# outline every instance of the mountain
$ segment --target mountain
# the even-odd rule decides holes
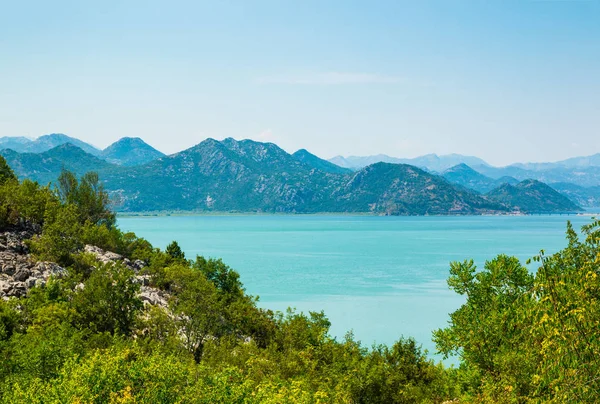
[[[443,177],[450,182],[478,192],[483,194],[505,183],[514,184],[518,183],[519,181],[512,177],[502,177],[498,179],[494,179],[486,176],[476,171],[464,163],[462,163],[448,169],[442,173]]]
[[[550,186],[557,191],[583,207],[600,207],[600,186],[590,187],[584,187],[569,183],[551,183]]]
[[[127,211],[175,210],[222,211],[290,212],[309,211],[317,208],[319,200],[325,199],[329,184],[338,176],[312,169],[272,143],[261,143],[248,140],[237,141],[233,139],[217,140],[207,139],[194,147],[164,158],[108,176],[106,184],[108,189],[121,196],[122,202],[120,209]]]
[[[486,194],[486,196],[489,200],[498,202],[506,205],[525,213],[560,213],[575,212],[583,210],[579,206],[566,197],[547,185],[539,181],[530,179],[521,182],[516,185],[504,184]]]
[[[0,143],[0,148],[5,149],[11,149],[17,152],[24,153],[42,153],[61,145],[68,143],[78,147],[88,153],[96,156],[102,153],[98,149],[78,139],[67,136],[63,134],[48,134],[40,137],[34,140],[30,140],[22,137],[4,137]]]
[[[336,156],[328,161],[332,163],[345,168],[349,168],[356,171],[369,165],[381,162],[394,163],[400,163],[402,159],[400,159],[382,154],[370,156],[348,156],[350,157]]]
[[[69,143],[66,143],[42,153],[19,153],[13,150],[9,149],[0,150],[0,154],[4,157],[11,168],[12,168],[19,178],[27,178],[45,184],[56,180],[63,168],[67,169],[81,175],[89,171],[93,171],[102,172],[115,167],[111,164],[98,158]]]
[[[347,174],[352,173],[352,169],[341,167],[329,161],[320,158],[304,149],[301,149],[292,154],[293,157],[311,167],[321,171],[330,173],[339,174]]]
[[[575,157],[560,161],[555,164],[565,167],[588,167],[592,166],[596,167],[600,167],[600,153],[589,156],[585,156]]]
[[[116,165],[129,166],[141,165],[165,156],[163,153],[155,149],[139,138],[124,137],[103,150],[100,156],[106,161]]]
[[[480,165],[487,166],[488,164],[481,159],[471,156],[465,156],[458,154],[451,154],[438,156],[437,154],[430,154],[410,159],[392,157],[382,154],[371,156],[348,156],[350,157],[337,156],[329,160],[330,162],[345,168],[350,168],[356,170],[379,162],[383,162],[397,164],[406,164],[416,166],[429,171],[437,172],[441,172],[455,165],[463,163],[471,166]]]
[[[534,179],[546,183],[571,183],[585,187],[591,187],[600,185],[600,167],[593,166],[585,167],[557,167],[541,171],[529,170],[515,166],[499,167],[482,166],[481,165],[471,167],[481,173],[492,178],[499,178],[503,176],[510,176],[522,181],[526,179]]]
[[[488,165],[486,162],[479,158],[472,156],[466,156],[458,154],[451,154],[439,156],[435,154],[430,154],[411,159],[403,159],[402,163],[414,165],[420,167],[424,167],[435,172],[441,172],[449,168],[459,164],[465,164],[470,166],[477,165]]]
[[[136,167],[111,172],[106,178],[106,188],[121,199],[121,211],[146,211],[173,210],[313,213],[318,212],[372,212],[382,214],[461,214],[506,211],[505,207],[489,201],[467,190],[458,189],[443,179],[412,166],[378,163],[353,174],[338,174],[317,170],[284,151],[274,144],[243,140],[226,139],[222,141],[208,139],[185,151]]]
[[[343,211],[356,212],[372,212],[399,215],[458,214],[468,214],[495,213],[508,210],[498,203],[491,202],[468,190],[457,188],[441,177],[426,172],[414,166],[402,164],[376,163],[365,168],[358,172],[334,193],[334,205]]]
[[[80,175],[88,171],[99,171],[106,188],[116,200],[120,211],[215,211],[309,213],[324,212],[359,212],[394,215],[502,213],[513,208],[523,211],[532,212],[544,211],[551,212],[572,211],[577,207],[555,197],[565,198],[544,184],[535,181],[535,187],[525,187],[525,182],[512,187],[498,188],[483,197],[468,187],[483,191],[499,182],[478,173],[463,163],[445,171],[445,175],[449,180],[416,167],[404,164],[376,163],[355,172],[335,166],[302,149],[292,156],[274,144],[228,138],[222,141],[208,139],[191,148],[170,156],[164,156],[137,166],[119,166],[87,153],[79,147],[66,143],[41,153],[21,153],[8,149],[0,151],[20,178],[28,178],[44,183],[55,181],[63,167]],[[106,155],[125,164],[134,164],[134,158],[146,158],[154,150],[138,139],[123,139],[107,149]],[[517,181],[512,178],[502,178],[511,182]]]
[[[28,143],[32,142],[32,140],[25,137],[0,137],[0,149],[10,149],[19,151],[24,149]]]
[[[503,176],[494,180],[495,184],[494,188],[504,184],[516,185],[520,182],[519,180],[513,177],[509,176]]]
[[[534,171],[541,171],[559,168],[577,168],[596,167],[600,167],[600,153],[588,156],[579,156],[555,162],[531,163],[514,163],[512,166]]]

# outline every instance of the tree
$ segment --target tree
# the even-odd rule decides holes
[[[72,255],[83,248],[83,244],[81,239],[82,229],[78,219],[78,209],[73,205],[62,206],[58,205],[52,205],[45,213],[45,223],[41,236],[31,240],[30,244],[34,253],[39,259],[58,263],[65,266],[69,265],[73,262]]]
[[[4,184],[7,182],[11,181],[15,181],[18,179],[17,178],[13,171],[8,164],[3,156],[0,156],[0,185]]]
[[[57,186],[57,193],[63,204],[77,206],[79,215],[79,219],[82,224],[88,221],[94,224],[103,224],[111,228],[116,223],[116,217],[114,213],[110,211],[109,206],[110,200],[101,183],[98,174],[94,172],[88,172],[78,181],[74,173],[63,169],[58,179]]]
[[[208,280],[212,282],[215,286],[229,301],[234,300],[244,295],[244,290],[239,279],[239,273],[228,266],[220,259],[208,259],[208,260],[201,256],[197,256],[193,264],[193,268],[201,272]]]
[[[184,338],[184,345],[186,349],[193,353],[196,363],[201,361],[205,342],[212,337],[219,337],[223,329],[223,307],[220,303],[216,288],[213,284],[204,277],[201,273],[182,266],[178,265],[169,269],[171,285],[171,289],[174,294],[170,304],[171,309],[176,318],[176,322]]]
[[[177,241],[172,241],[166,248],[165,252],[171,257],[175,260],[185,260],[185,255],[183,251],[181,249]]]
[[[78,290],[73,297],[73,305],[77,313],[76,322],[79,328],[91,330],[96,333],[106,333],[129,336],[134,327],[137,314],[143,306],[141,301],[137,296],[139,285],[131,281],[134,274],[121,263],[102,265],[94,270],[84,285],[83,289]]]

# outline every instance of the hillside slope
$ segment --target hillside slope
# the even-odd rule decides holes
[[[102,173],[115,167],[115,166],[97,157],[87,153],[78,147],[68,143],[66,143],[49,150],[42,153],[19,153],[9,149],[0,150],[0,154],[5,158],[7,162],[13,169],[19,178],[27,178],[45,184],[56,180],[63,168],[72,171],[78,175],[81,175],[89,171],[94,171]]]
[[[142,139],[138,138],[125,137],[112,144],[102,151],[100,157],[110,163],[125,166],[133,166],[145,164],[152,161],[165,156],[164,154],[146,143]]]
[[[489,199],[506,205],[525,213],[561,213],[582,211],[581,207],[549,186],[536,180],[525,180],[514,186],[509,184],[505,184],[489,192],[486,196]]]

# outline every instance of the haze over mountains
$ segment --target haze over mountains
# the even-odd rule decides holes
[[[380,162],[384,162],[396,164],[407,164],[416,166],[429,171],[437,172],[441,172],[449,168],[462,163],[472,166],[480,166],[478,165],[488,166],[488,163],[479,158],[471,156],[465,156],[458,154],[452,154],[439,156],[436,154],[429,154],[411,159],[391,157],[383,154],[372,156],[351,156],[347,157],[339,156],[334,157],[328,160],[339,166],[355,170],[358,170],[369,165]]]
[[[337,158],[327,161],[303,149],[291,155],[274,144],[228,138],[222,141],[208,139],[195,146],[167,157],[138,138],[123,138],[102,151],[77,139],[60,134],[53,134],[34,139],[0,137],[0,152],[19,176],[45,183],[55,181],[63,167],[80,175],[91,170],[99,172],[107,189],[117,201],[117,210],[134,212],[147,211],[211,211],[308,213],[325,212],[360,212],[382,214],[458,214],[558,212],[576,212],[583,206],[596,206],[600,199],[600,167],[595,156],[578,158],[535,166],[524,164],[497,168],[476,157],[455,154],[443,156],[428,155],[413,159],[398,159],[384,156]],[[352,166],[341,168],[335,161]],[[367,167],[357,167],[372,161]]]

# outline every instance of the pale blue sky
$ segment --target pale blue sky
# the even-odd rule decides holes
[[[479,156],[496,165],[520,161],[546,161],[600,152],[600,0],[562,1],[458,1],[348,1],[128,1],[0,1],[0,136],[36,136],[58,131],[104,147],[123,136],[138,136],[168,154],[193,145],[208,137],[250,138],[274,142],[291,152],[304,147],[322,157],[384,153],[400,157],[453,152]]]

